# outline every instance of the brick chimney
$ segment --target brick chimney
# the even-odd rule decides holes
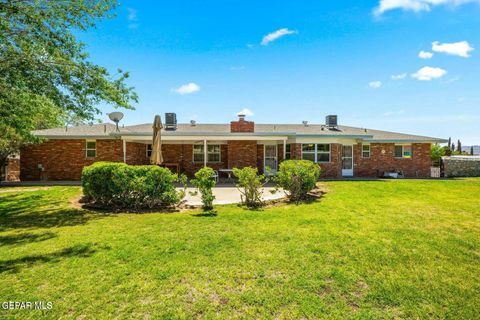
[[[246,121],[245,118],[246,114],[238,114],[239,119],[237,120],[239,121],[231,121],[230,126],[232,134],[234,132],[254,132],[254,122],[252,121]]]

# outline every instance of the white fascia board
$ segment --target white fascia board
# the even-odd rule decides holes
[[[287,139],[287,136],[257,136],[253,135],[231,136],[221,136],[217,135],[213,136],[194,136],[180,135],[176,136],[170,135],[162,135],[161,138],[162,141],[201,141],[205,140],[210,141],[226,141],[230,140],[241,141],[259,140],[276,141],[282,141]],[[121,136],[122,140],[133,141],[152,140],[152,136],[132,136],[128,135],[126,136]]]
[[[344,138],[332,137],[331,138],[325,137],[318,138],[312,137],[308,138],[306,137],[301,137],[303,138],[298,138],[289,140],[288,143],[301,143],[308,144],[306,143],[327,144],[332,144],[330,143],[339,144],[349,144],[347,145],[355,144],[359,143],[359,139]]]
[[[35,135],[36,137],[41,138],[47,139],[62,140],[112,140],[116,140],[121,138],[114,136],[107,135],[109,136],[101,135],[73,135],[69,136],[63,135]]]
[[[435,140],[421,140],[405,139],[401,139],[381,140],[375,140],[371,139],[373,140],[365,140],[366,142],[373,143],[387,143],[406,144],[411,144],[415,143],[420,144],[424,143],[427,144],[444,143],[448,141],[448,140],[439,139]]]

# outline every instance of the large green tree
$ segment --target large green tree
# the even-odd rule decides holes
[[[113,17],[113,12],[117,5],[116,0],[0,0],[0,164],[11,154],[17,152],[21,144],[39,142],[31,133],[32,130],[56,126],[75,121],[91,121],[101,112],[97,106],[101,103],[132,109],[132,103],[138,100],[132,88],[127,86],[125,82],[129,74],[120,70],[114,75],[110,74],[107,69],[90,62],[83,43],[76,38],[74,34],[93,27],[99,19]]]

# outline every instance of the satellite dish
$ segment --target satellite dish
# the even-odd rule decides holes
[[[118,125],[120,121],[121,120],[122,120],[124,116],[125,115],[121,112],[112,112],[107,114],[109,117],[111,121],[115,122],[116,126],[116,130],[118,133],[119,129]]]

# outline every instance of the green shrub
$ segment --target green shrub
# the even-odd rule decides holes
[[[213,209],[213,202],[215,198],[213,194],[212,189],[216,183],[213,177],[215,172],[212,168],[208,167],[204,167],[199,170],[195,173],[195,179],[191,180],[191,183],[197,188],[201,195],[202,205],[203,210],[208,211]]]
[[[88,201],[105,207],[124,208],[133,208],[138,209],[143,208],[166,207],[178,204],[183,199],[185,192],[176,190],[174,183],[178,181],[186,181],[183,177],[179,178],[176,174],[171,173],[168,169],[150,165],[140,166],[132,166],[124,163],[104,162],[98,162],[84,168],[82,172],[82,181],[83,191]]]
[[[247,167],[241,168],[243,169],[235,168],[234,167],[233,172],[234,176],[238,178],[237,187],[241,194],[241,200],[243,204],[250,208],[257,208],[263,205],[262,197],[262,189],[263,185],[262,181],[265,179],[265,175],[258,175],[258,171],[257,168]]]
[[[300,201],[305,199],[309,191],[315,188],[316,183],[320,175],[320,167],[316,164],[308,160],[286,160],[281,163],[275,180],[279,187],[283,188],[285,190],[290,201],[297,203]]]

